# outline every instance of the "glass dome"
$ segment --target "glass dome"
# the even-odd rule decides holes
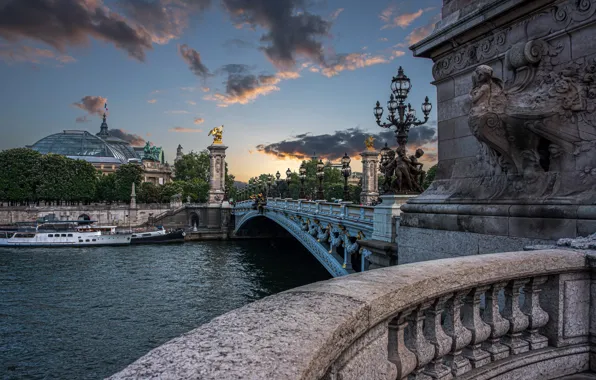
[[[110,138],[108,142],[86,131],[72,130],[66,130],[61,133],[52,134],[40,140],[31,146],[32,149],[44,154],[50,153],[79,158],[89,161],[116,162],[125,163],[131,160],[139,160],[138,156],[130,144],[122,140]]]

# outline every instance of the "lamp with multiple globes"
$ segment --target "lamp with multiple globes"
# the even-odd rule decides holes
[[[300,187],[299,195],[299,199],[305,199],[306,195],[304,189],[304,183],[306,178],[306,174],[307,170],[303,161],[299,169]]]
[[[343,201],[349,201],[351,197],[350,198],[350,193],[347,181],[351,174],[351,169],[350,164],[351,160],[349,156],[345,153],[341,160],[342,167],[341,172],[344,177],[344,188]]]
[[[324,175],[324,169],[325,165],[322,160],[323,159],[319,159],[319,160],[316,167],[317,170],[316,175],[319,182],[319,184],[318,189],[316,195],[316,200],[324,200],[323,184],[322,186]]]

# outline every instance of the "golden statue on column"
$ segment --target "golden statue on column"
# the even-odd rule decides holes
[[[214,140],[213,139],[213,144],[222,144],[222,140],[223,130],[224,126],[222,124],[221,126],[213,128],[208,134],[208,136],[213,136]]]

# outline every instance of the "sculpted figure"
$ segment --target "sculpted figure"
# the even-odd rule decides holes
[[[365,145],[368,151],[369,150],[374,150],[374,140],[375,140],[374,136],[368,136],[365,140]]]
[[[421,169],[425,165],[419,162],[419,158],[423,156],[424,152],[422,149],[418,148],[414,155],[409,156],[410,163],[412,167],[411,174],[412,176],[418,184],[418,185],[422,186],[425,178],[426,172]]]
[[[405,147],[398,147],[397,152],[398,156],[396,160],[396,171],[395,169],[396,179],[393,186],[400,192],[410,192],[414,191],[423,192],[422,188],[415,179],[415,176],[419,175],[422,171],[415,167],[405,153]]]
[[[498,113],[503,112],[506,102],[506,97],[502,80],[493,76],[493,69],[489,66],[485,65],[481,65],[476,68],[472,77],[473,87],[470,93],[470,97],[472,102],[472,108],[470,114],[475,115],[483,114],[487,112],[493,112]]]
[[[208,134],[208,136],[213,136],[214,140],[213,139],[213,144],[222,144],[222,140],[223,130],[224,126],[222,124],[221,126],[213,128]]]
[[[391,187],[392,181],[395,171],[396,166],[395,153],[392,149],[387,154],[387,158],[380,163],[380,169],[384,176],[384,181],[382,185],[382,190],[386,193],[391,191]]]

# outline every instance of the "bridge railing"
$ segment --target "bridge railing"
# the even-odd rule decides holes
[[[374,206],[365,206],[347,203],[340,203],[320,201],[311,201],[287,199],[271,198],[267,200],[267,207],[272,208],[292,211],[311,214],[317,214],[339,219],[347,219],[355,221],[360,221],[366,223],[373,223]],[[247,202],[239,202],[236,206],[246,207],[246,204],[253,204],[249,201]]]
[[[552,379],[590,370],[590,352],[594,335],[590,328],[595,310],[591,282],[592,268],[585,254],[571,251],[546,250],[527,252],[515,252],[437,260],[378,269],[308,285],[269,297],[223,315],[200,327],[155,349],[111,379],[168,378],[233,379],[364,379],[387,380],[411,378],[456,379],[490,379],[499,378]]]

